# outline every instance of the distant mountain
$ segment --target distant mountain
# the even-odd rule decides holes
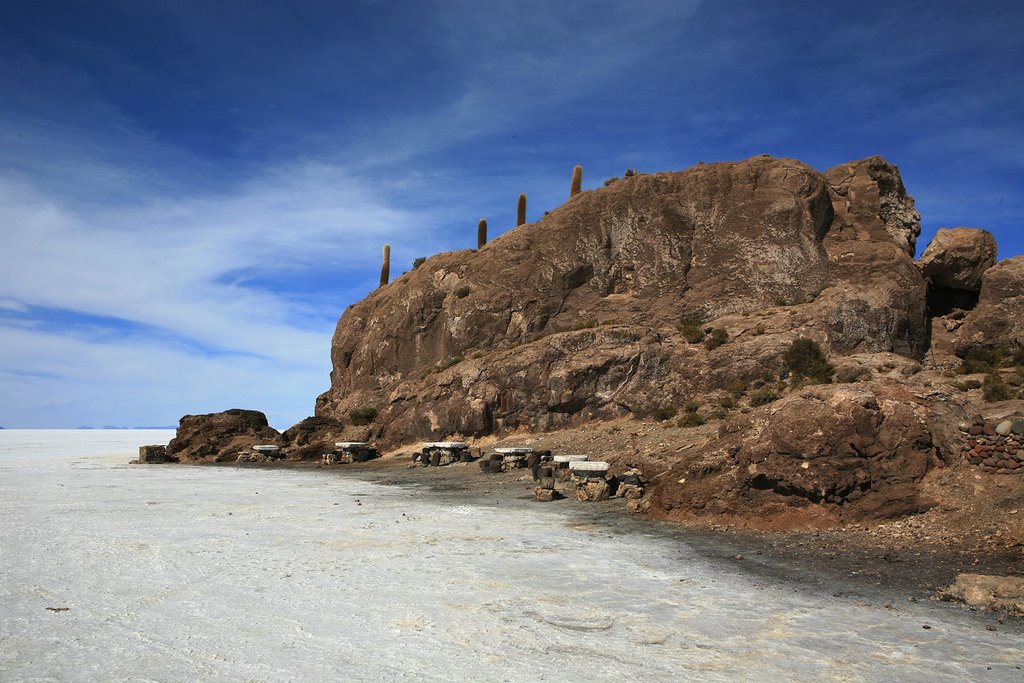
[[[159,425],[155,426],[138,426],[132,427],[132,429],[145,430],[176,430],[178,427],[178,425]]]
[[[91,426],[80,426],[76,428],[80,430],[91,430],[95,428]]]

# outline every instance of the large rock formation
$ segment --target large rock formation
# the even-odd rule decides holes
[[[981,289],[977,307],[968,314],[958,333],[956,352],[962,356],[973,348],[987,348],[1018,352],[1024,350],[1024,255],[1001,261],[985,271],[982,277]]]
[[[996,262],[997,248],[993,235],[985,230],[973,228],[941,228],[926,248],[919,263],[922,272],[928,281],[928,303],[930,312],[934,315],[944,315],[954,308],[967,309],[973,308],[977,302],[983,275]]]
[[[894,166],[879,157],[848,163],[822,174],[797,161],[763,156],[736,163],[702,164],[685,171],[628,177],[602,189],[580,193],[537,223],[517,227],[479,250],[441,254],[345,310],[332,342],[332,387],[317,400],[317,416],[344,418],[353,407],[372,406],[379,411],[370,433],[384,447],[415,439],[480,435],[525,427],[536,430],[558,428],[589,419],[642,413],[691,395],[781,370],[782,352],[797,335],[814,337],[832,354],[883,352],[920,356],[928,341],[924,280],[912,259],[920,220]],[[678,326],[692,319],[727,330],[730,340],[718,349],[687,342]]]
[[[270,427],[264,413],[252,410],[230,409],[219,413],[183,416],[180,420],[176,434],[166,448],[166,455],[184,461],[215,462],[234,461],[240,453],[250,451],[254,445],[262,444],[283,446],[284,442],[279,432]]]

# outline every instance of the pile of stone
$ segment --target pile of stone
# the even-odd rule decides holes
[[[262,462],[272,462],[284,459],[284,455],[281,451],[280,447],[276,445],[254,445],[250,451],[244,451],[238,455],[237,460],[239,462],[259,463]]]
[[[969,463],[977,466],[983,471],[1003,474],[1008,473],[1024,474],[1024,419],[1003,420],[997,424],[987,423],[978,417],[972,424],[961,424],[960,429],[968,435],[962,453],[963,458]]]
[[[336,451],[329,452],[322,455],[321,461],[323,465],[344,464],[350,464],[354,462],[364,462],[375,459],[380,457],[379,451],[375,448],[371,447],[365,442],[335,442]]]
[[[537,451],[529,447],[502,447],[494,449],[494,453],[486,455],[480,463],[481,471],[485,473],[495,473],[508,472],[520,469],[531,469],[535,480],[537,476],[537,468],[542,464],[551,461],[551,451]]]
[[[576,497],[580,502],[606,500],[613,493],[612,484],[613,479],[610,473],[610,463],[602,461],[577,460],[569,462],[570,479],[576,487]]]
[[[454,441],[424,443],[422,451],[413,454],[413,462],[425,466],[443,466],[458,462],[472,462],[475,458],[466,443]]]
[[[144,445],[139,447],[139,459],[130,461],[130,464],[159,464],[167,462],[177,462],[178,458],[166,455],[166,447],[163,445]]]
[[[561,493],[556,490],[555,468],[550,463],[543,465],[537,465],[534,470],[534,477],[537,484],[535,491],[535,499],[542,502],[549,502],[561,497]]]

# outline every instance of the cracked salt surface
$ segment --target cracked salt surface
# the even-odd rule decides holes
[[[453,505],[447,497],[314,471],[125,465],[142,443],[166,443],[172,432],[6,431],[0,437],[0,680],[289,681],[336,680],[538,681],[580,677],[588,680],[1017,681],[1024,679],[1024,635],[1016,626],[989,633],[972,614],[946,604],[915,603],[894,611],[764,580],[699,555],[678,539],[652,534],[610,534],[599,525],[579,524],[570,507]]]

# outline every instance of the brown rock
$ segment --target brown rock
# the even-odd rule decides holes
[[[308,417],[285,431],[282,436],[287,445],[284,449],[285,457],[290,460],[318,460],[324,454],[335,450],[334,444],[339,441],[361,439],[346,439],[346,427],[340,420],[330,417],[318,416]]]
[[[284,446],[284,440],[278,432],[269,426],[266,416],[259,411],[231,409],[224,412],[200,415],[186,415],[180,419],[176,435],[166,447],[166,454],[186,461],[235,461],[240,453],[250,451],[254,445],[262,444]]]
[[[986,611],[1000,611],[1015,616],[1024,617],[1024,577],[1004,576],[990,576],[967,573],[960,573],[952,585],[938,593],[937,597],[944,600],[959,601]]]
[[[981,290],[983,273],[996,263],[997,247],[993,235],[985,230],[974,228],[940,228],[933,239],[926,248],[920,260],[919,265],[924,275],[930,282],[931,286],[977,293]]]
[[[808,388],[751,413],[745,429],[726,433],[675,465],[655,489],[651,497],[652,509],[662,517],[678,517],[698,502],[703,513],[735,513],[748,518],[786,507],[826,506],[822,513],[846,520],[885,519],[930,508],[930,502],[918,496],[916,485],[934,463],[932,436],[928,426],[928,410],[894,386],[872,385],[872,394],[843,384]],[[857,450],[857,442],[876,442],[882,449]],[[727,453],[739,446],[732,457]]]
[[[978,305],[966,318],[963,325],[959,328],[956,346],[957,355],[963,356],[972,348],[995,347],[1010,349],[1024,349],[1024,256],[1017,256],[997,263],[984,273]]]
[[[894,352],[919,356],[927,340],[924,281],[912,258],[919,220],[895,167],[878,157],[845,164],[823,175],[797,161],[763,156],[741,162],[700,165],[686,171],[633,176],[601,189],[581,193],[537,223],[516,227],[480,250],[440,254],[349,308],[340,320],[332,344],[332,387],[318,399],[316,415],[340,418],[358,404],[379,407],[372,434],[382,447],[416,440],[563,428],[590,420],[650,412],[659,405],[780,370],[782,354],[796,336],[813,336],[832,353]],[[729,332],[728,344],[713,350],[687,342],[677,328],[680,321],[695,317]],[[741,314],[766,310],[756,321]]]

